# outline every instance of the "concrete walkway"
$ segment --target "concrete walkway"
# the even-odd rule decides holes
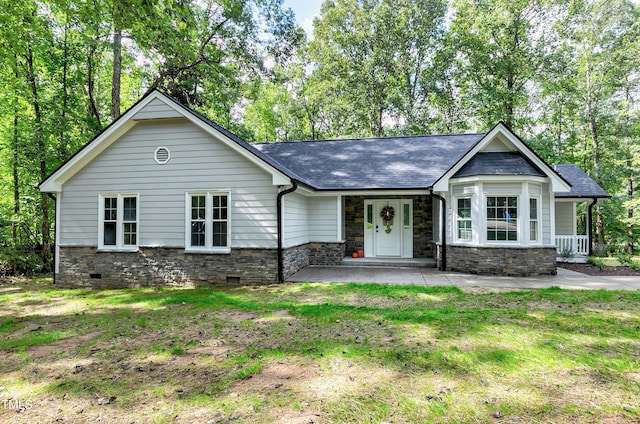
[[[484,276],[451,272],[442,272],[432,268],[385,267],[323,266],[308,266],[286,280],[292,282],[342,282],[399,284],[433,286],[479,287],[524,289],[543,288],[555,286],[565,289],[601,289],[624,290],[640,290],[640,277],[596,277],[560,268],[556,276],[518,277]]]

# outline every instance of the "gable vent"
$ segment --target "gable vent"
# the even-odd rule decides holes
[[[158,147],[155,152],[155,161],[159,164],[166,164],[170,159],[170,152],[168,148],[164,147]]]

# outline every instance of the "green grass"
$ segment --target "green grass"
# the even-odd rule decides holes
[[[393,286],[370,284],[294,284],[260,287],[203,289],[59,290],[39,279],[0,293],[0,398],[29,399],[35,406],[21,415],[0,409],[0,421],[32,422],[56,420],[91,422],[107,413],[111,422],[145,416],[142,422],[287,422],[310,414],[328,422],[512,422],[637,422],[640,418],[640,291],[569,291],[554,287],[548,289],[468,293],[456,287]],[[97,399],[112,399],[108,405],[97,404]]]

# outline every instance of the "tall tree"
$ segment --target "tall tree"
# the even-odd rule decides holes
[[[351,127],[339,128],[339,135],[363,135],[380,136],[385,133],[385,122],[394,118],[416,131],[415,124],[424,102],[424,92],[421,88],[421,76],[425,68],[425,63],[433,54],[434,46],[444,29],[443,23],[446,9],[443,3],[438,1],[344,0],[334,0],[323,3],[320,17],[314,21],[314,40],[309,44],[310,55],[315,63],[315,73],[319,79],[329,82],[325,96],[340,105],[340,99],[346,99],[347,112],[353,121],[345,123]]]
[[[529,95],[528,84],[532,83],[543,62],[545,39],[545,29],[553,20],[551,10],[540,0],[500,0],[489,2],[479,2],[472,0],[453,0],[454,17],[450,27],[451,36],[457,53],[456,77],[461,90],[461,96],[472,105],[472,115],[483,128],[493,125],[502,119],[509,128],[522,129],[528,116]]]
[[[637,74],[640,69],[637,59],[638,33],[638,11],[630,2],[622,0],[574,0],[565,19],[556,27],[562,38],[562,47],[565,53],[565,65],[572,71],[565,79],[568,92],[575,96],[583,108],[576,110],[583,125],[585,137],[583,166],[588,169],[596,182],[615,193],[622,188],[618,179],[621,174],[615,164],[617,153],[626,150],[619,143],[614,123],[623,103],[616,100],[626,92],[630,94],[629,88],[624,89],[624,81],[629,81],[630,76],[636,82],[633,91],[637,91]],[[602,207],[596,207],[596,232],[599,244],[605,244],[605,222]],[[612,209],[612,214],[621,216]]]

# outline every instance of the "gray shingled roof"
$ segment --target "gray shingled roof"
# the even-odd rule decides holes
[[[252,145],[259,150],[299,176],[302,182],[318,190],[371,189],[425,189],[431,186],[482,138],[485,134],[460,134],[458,135],[442,135],[332,140],[321,141],[268,143]]]
[[[544,177],[546,175],[529,161],[519,152],[483,152],[477,154],[463,166],[460,169],[453,177],[456,178],[483,175],[523,175]]]
[[[572,164],[553,165],[554,170],[572,185],[570,192],[564,193],[556,193],[555,198],[580,198],[584,197],[593,198],[605,198],[610,197],[603,189],[580,168],[576,165]]]

